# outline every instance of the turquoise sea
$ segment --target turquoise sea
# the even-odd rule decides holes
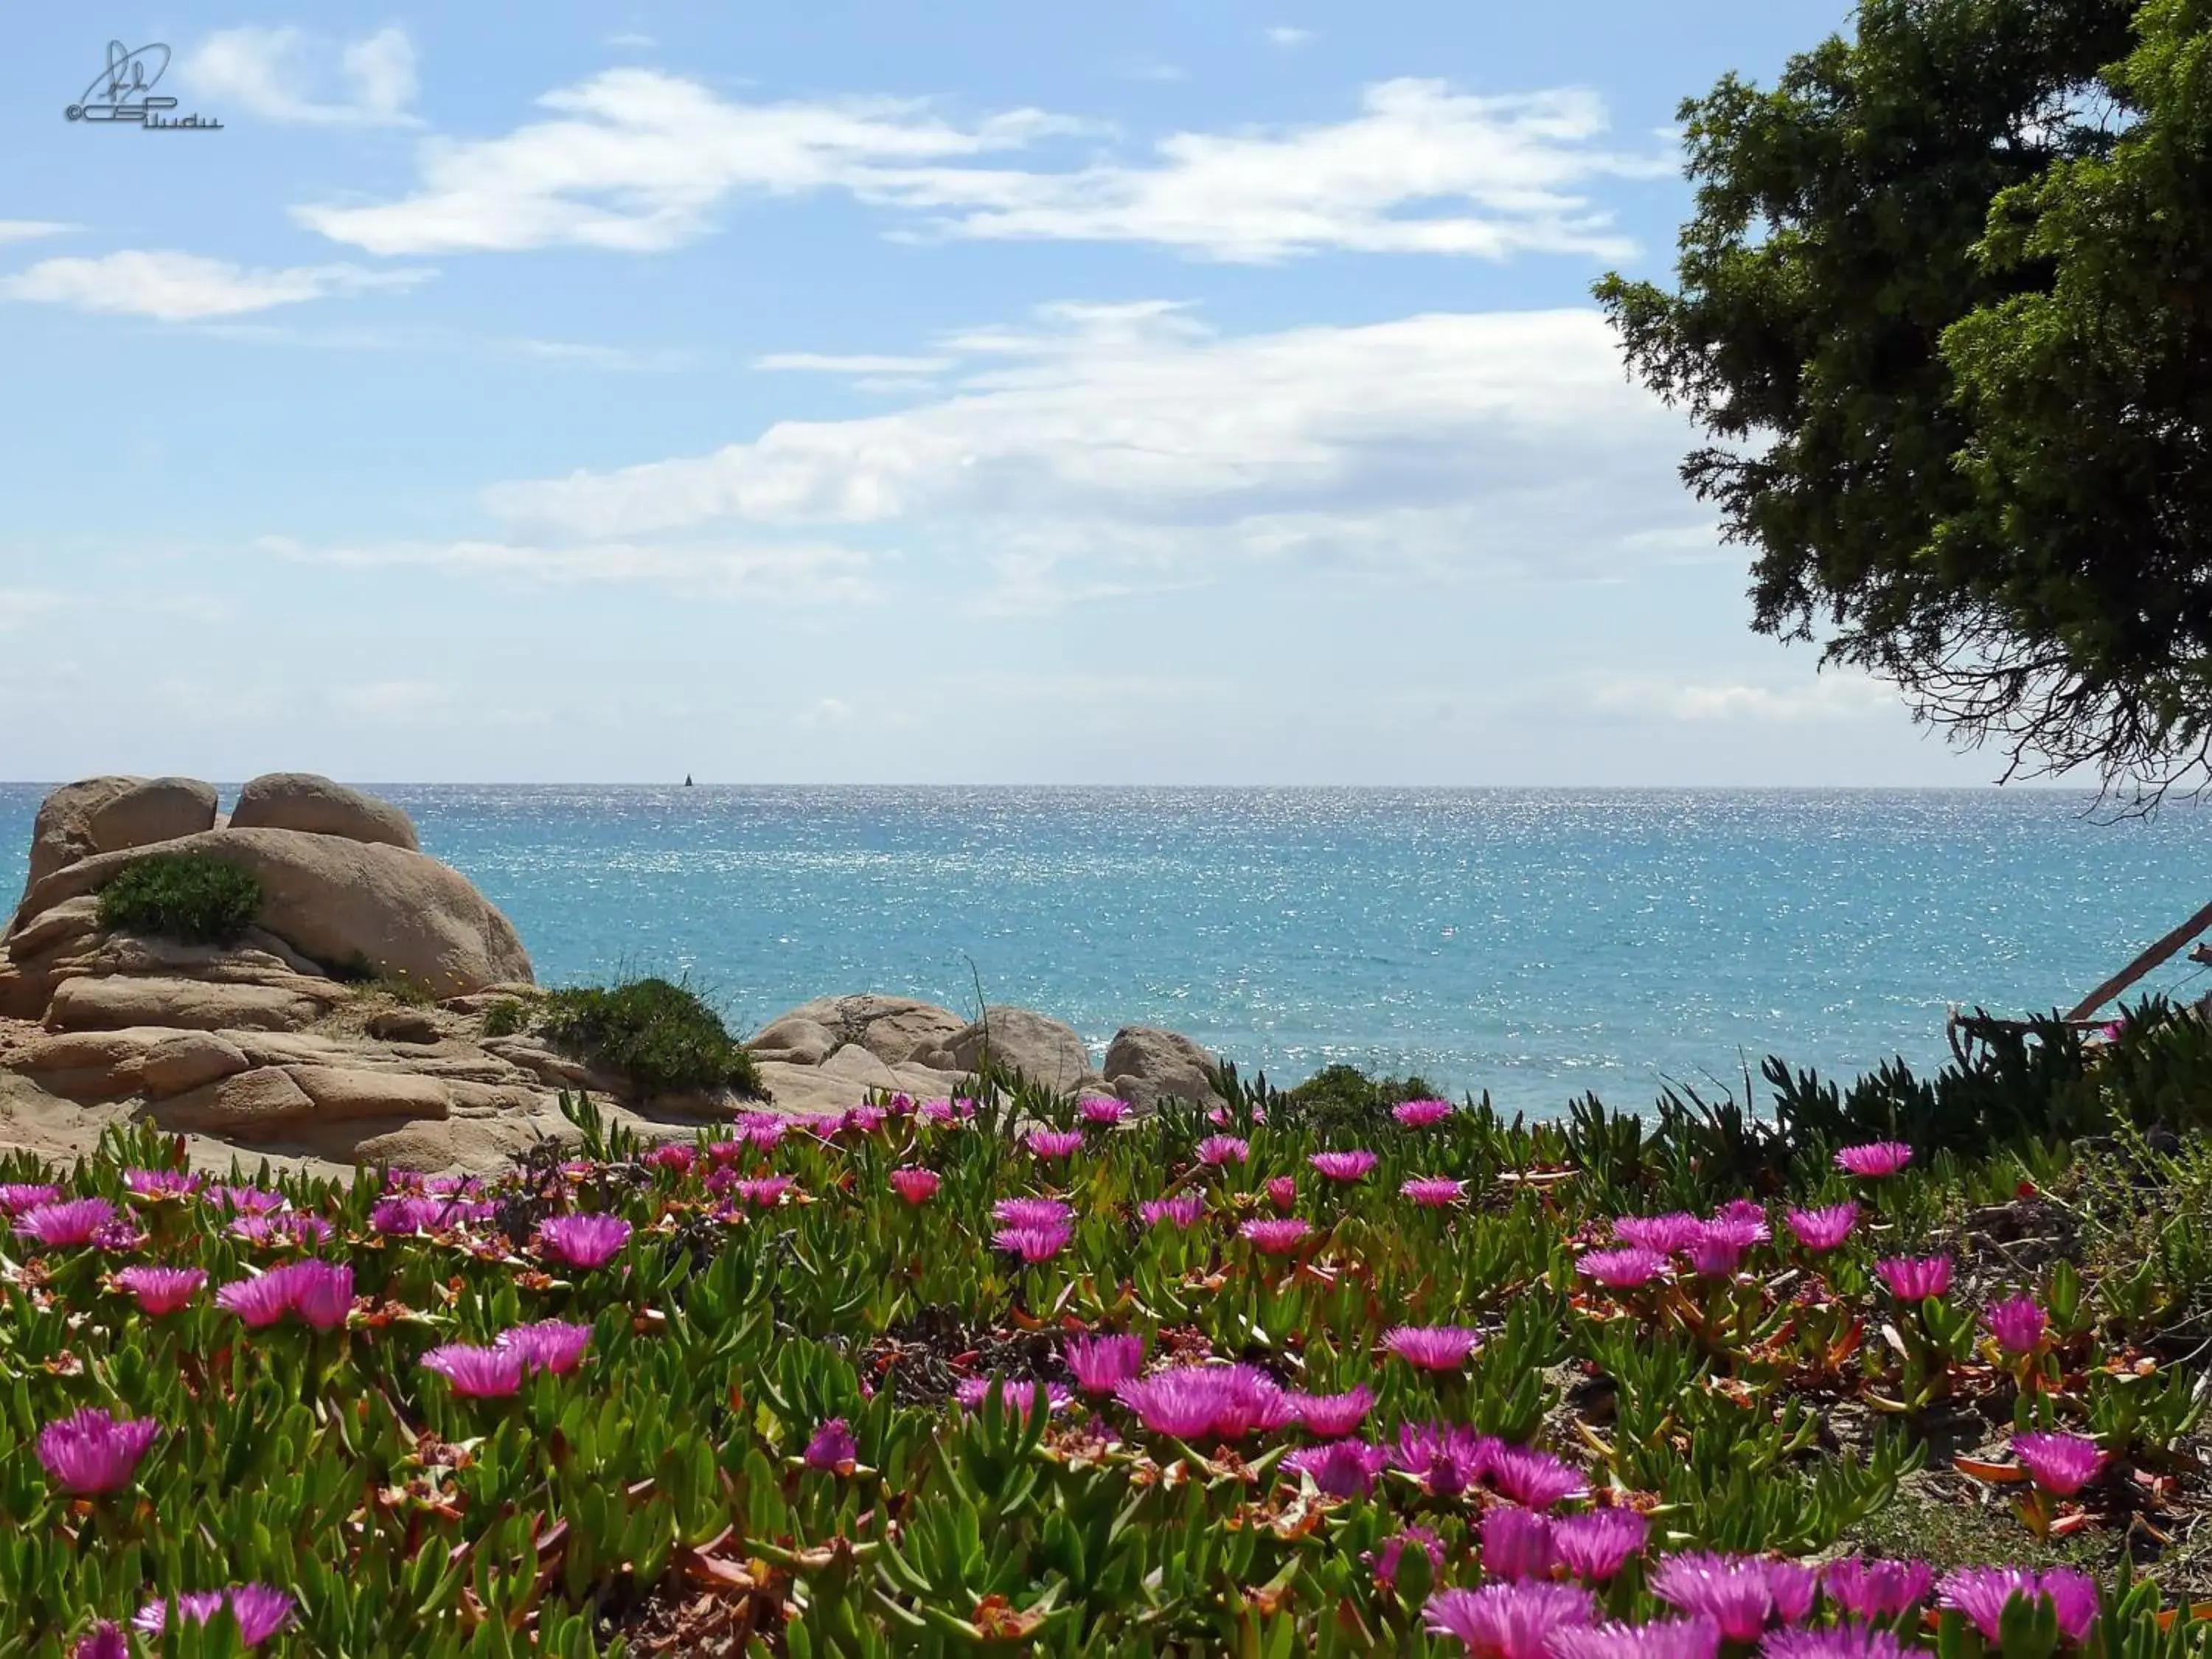
[[[1588,1089],[1619,1105],[1645,1102],[1665,1080],[1733,1079],[1766,1053],[1843,1073],[1900,1054],[1920,1065],[1941,1060],[1953,1004],[2021,1012],[2069,1002],[2212,896],[2212,816],[2185,804],[2147,822],[2100,823],[2087,796],[2047,792],[1753,792],[881,789],[379,786],[418,823],[427,849],[466,872],[514,921],[548,981],[633,969],[690,975],[744,1028],[817,994],[879,989],[970,1007],[978,995],[1054,1012],[1100,1045],[1123,1023],[1169,1024],[1283,1082],[1335,1060],[1422,1075],[1454,1091],[1486,1089],[1505,1107],[1550,1113]],[[0,889],[15,890],[40,785],[0,785]],[[2148,985],[2201,994],[2212,981],[2183,963]]]

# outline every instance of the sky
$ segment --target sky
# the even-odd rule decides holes
[[[1675,477],[1690,430],[1627,379],[1589,287],[1608,270],[1663,276],[1688,198],[1670,125],[1679,102],[1732,70],[1764,80],[1842,22],[1843,7],[1792,0],[1564,0],[1544,8],[1389,0],[1115,5],[475,3],[429,9],[30,8],[0,71],[0,777],[310,769],[362,780],[1157,784],[1981,785],[2000,768],[1914,729],[1892,693],[1749,632],[1746,562]],[[104,95],[111,39],[171,109],[220,128],[65,118]]]

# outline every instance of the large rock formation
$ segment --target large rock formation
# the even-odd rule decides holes
[[[964,1026],[939,1047],[914,1054],[915,1063],[962,1073],[975,1073],[988,1054],[995,1066],[1017,1072],[1034,1084],[1066,1092],[1103,1082],[1081,1036],[1071,1026],[1030,1010],[1008,1006],[988,1006],[979,1020]]]
[[[1108,1048],[1103,1072],[1109,1089],[1140,1112],[1152,1111],[1164,1100],[1176,1099],[1209,1107],[1224,1103],[1215,1085],[1218,1059],[1187,1036],[1158,1028],[1128,1027],[1119,1031]]]
[[[232,828],[272,828],[343,837],[356,842],[392,845],[410,852],[420,850],[414,825],[404,811],[391,804],[317,774],[285,773],[264,775],[243,786],[228,821]]]

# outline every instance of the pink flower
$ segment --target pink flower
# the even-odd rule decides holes
[[[239,1316],[250,1328],[263,1328],[293,1313],[316,1329],[334,1329],[346,1322],[353,1300],[352,1269],[309,1259],[290,1263],[256,1277],[224,1285],[216,1292],[217,1305]]]
[[[1282,1461],[1284,1468],[1310,1477],[1319,1492],[1328,1497],[1340,1498],[1367,1495],[1389,1457],[1386,1450],[1356,1439],[1345,1439],[1295,1450]]]
[[[1687,1613],[1712,1619],[1727,1641],[1747,1643],[1755,1641],[1776,1612],[1774,1585],[1768,1574],[1769,1563],[1756,1558],[1725,1555],[1707,1552],[1687,1552],[1661,1559],[1650,1571],[1648,1583],[1651,1595]]]
[[[1425,1327],[1400,1326],[1385,1332],[1382,1340],[1387,1350],[1419,1369],[1434,1371],[1455,1370],[1463,1366],[1480,1345],[1480,1331],[1455,1326]]]
[[[1644,1516],[1632,1510],[1606,1508],[1556,1519],[1551,1523],[1553,1552],[1572,1576],[1590,1583],[1610,1581],[1645,1546],[1650,1525]]]
[[[1638,1626],[1617,1622],[1554,1631],[1547,1645],[1547,1659],[1716,1659],[1721,1640],[1718,1628],[1711,1619],[1702,1617],[1685,1620],[1655,1620]]]
[[[32,1206],[18,1212],[14,1227],[15,1233],[48,1248],[73,1248],[95,1243],[100,1231],[118,1218],[114,1205],[104,1199],[95,1197],[69,1200],[49,1201]]]
[[[1249,1141],[1224,1134],[1208,1137],[1197,1145],[1196,1152],[1200,1163],[1209,1167],[1218,1167],[1232,1162],[1243,1163],[1249,1157]]]
[[[1948,1254],[1931,1256],[1886,1258],[1877,1262],[1875,1271],[1888,1290],[1902,1301],[1918,1301],[1947,1295],[1952,1284],[1954,1261]]]
[[[865,1104],[847,1109],[842,1121],[842,1127],[864,1135],[872,1134],[881,1130],[890,1115],[884,1108]]]
[[[1407,1128],[1419,1128],[1434,1126],[1451,1115],[1455,1109],[1449,1101],[1434,1098],[1420,1098],[1401,1102],[1392,1109],[1392,1115],[1398,1123]]]
[[[52,1203],[59,1196],[59,1188],[54,1185],[43,1183],[0,1183],[0,1213],[15,1217],[32,1208]]]
[[[1098,1127],[1113,1127],[1123,1121],[1129,1109],[1127,1103],[1111,1097],[1086,1096],[1079,1101],[1077,1110],[1079,1117],[1084,1123]]]
[[[2096,1584],[2087,1575],[2064,1569],[2049,1569],[2039,1572],[2026,1567],[1987,1566],[1956,1569],[1946,1575],[1938,1587],[1941,1605],[1963,1613],[1990,1644],[1999,1642],[2003,1611],[2014,1599],[2050,1600],[2061,1632],[2074,1643],[2083,1641],[2098,1615]]]
[[[1834,1159],[1836,1167],[1862,1178],[1879,1178],[1898,1174],[1911,1163],[1914,1153],[1908,1144],[1893,1141],[1882,1141],[1847,1147],[1838,1152]]]
[[[1760,1238],[1765,1238],[1767,1217],[1765,1206],[1758,1201],[1747,1198],[1738,1198],[1727,1202],[1716,1212],[1712,1220],[1745,1225],[1754,1225],[1760,1229]]]
[[[2015,1435],[2010,1446],[2014,1458],[2028,1471],[2036,1486],[2059,1497],[2071,1496],[2090,1482],[2103,1468],[2107,1459],[2093,1439],[2057,1432],[2029,1432]]]
[[[209,1277],[204,1269],[135,1265],[120,1269],[113,1277],[117,1287],[134,1296],[142,1311],[157,1316],[179,1310],[193,1300]]]
[[[810,1468],[849,1475],[858,1462],[859,1449],[846,1419],[832,1418],[821,1424],[809,1441],[803,1454],[802,1461]]]
[[[673,1173],[679,1177],[689,1173],[695,1165],[698,1155],[696,1148],[691,1146],[672,1142],[656,1146],[646,1155],[644,1161],[649,1167]]]
[[[250,1187],[216,1185],[206,1188],[203,1195],[204,1200],[232,1214],[255,1214],[270,1213],[284,1208],[289,1201],[283,1194]]]
[[[1065,1226],[1072,1223],[1073,1212],[1071,1206],[1060,1200],[1048,1198],[1028,1197],[1002,1200],[994,1206],[994,1218],[1004,1225],[1018,1227],[1038,1227]]]
[[[1234,1441],[1255,1430],[1279,1426],[1292,1419],[1292,1402],[1267,1374],[1245,1364],[1225,1366],[1191,1364],[1173,1367],[1121,1383],[1115,1396],[1135,1414],[1146,1431],[1192,1441],[1203,1437]]]
[[[1553,1455],[1526,1447],[1500,1444],[1490,1455],[1485,1477],[1496,1491],[1531,1510],[1545,1510],[1566,1498],[1587,1492],[1589,1481],[1581,1471]]]
[[[546,1319],[511,1328],[495,1338],[495,1346],[518,1353],[526,1370],[545,1370],[561,1376],[573,1373],[579,1366],[592,1334],[590,1325]]]
[[[227,1603],[245,1646],[258,1646],[289,1622],[294,1607],[290,1595],[258,1583],[233,1587],[229,1590],[186,1593],[173,1598],[181,1621],[206,1626]],[[147,1603],[133,1620],[134,1626],[143,1633],[158,1636],[166,1630],[169,1601],[159,1600]]]
[[[1374,1169],[1379,1161],[1376,1154],[1366,1149],[1352,1149],[1344,1151],[1328,1151],[1311,1154],[1308,1161],[1315,1170],[1328,1179],[1342,1182],[1352,1182],[1361,1180]]]
[[[1415,1478],[1431,1495],[1449,1498],[1464,1492],[1470,1484],[1485,1477],[1504,1446],[1495,1437],[1480,1434],[1470,1427],[1431,1424],[1402,1425],[1392,1456],[1395,1466]]]
[[[793,1178],[787,1175],[737,1181],[734,1189],[740,1199],[757,1207],[773,1207],[793,1184]]]
[[[1299,1218],[1255,1218],[1243,1223],[1238,1229],[1239,1235],[1264,1253],[1271,1255],[1285,1255],[1295,1250],[1311,1231],[1310,1224]]]
[[[1409,1546],[1419,1548],[1429,1557],[1431,1571],[1441,1570],[1445,1557],[1443,1544],[1435,1534],[1417,1526],[1409,1526],[1384,1541],[1374,1555],[1374,1571],[1377,1585],[1386,1590],[1395,1590],[1404,1550]]]
[[[124,1171],[123,1179],[127,1190],[135,1196],[155,1200],[180,1199],[192,1195],[203,1183],[204,1176],[195,1172],[134,1168]]]
[[[1294,1207],[1297,1197],[1296,1180],[1292,1176],[1283,1176],[1269,1179],[1265,1184],[1265,1191],[1271,1204],[1279,1212],[1286,1212]]]
[[[1460,1181],[1440,1177],[1414,1177],[1401,1182],[1401,1194],[1418,1205],[1431,1207],[1445,1207],[1458,1202],[1464,1196],[1464,1183]]]
[[[1110,1395],[1122,1382],[1139,1376],[1143,1363],[1144,1342],[1136,1335],[1107,1335],[1073,1339],[1066,1344],[1065,1357],[1079,1391],[1091,1395]]]
[[[1146,1200],[1138,1206],[1140,1218],[1146,1226],[1157,1226],[1164,1221],[1181,1230],[1188,1230],[1196,1224],[1205,1212],[1204,1196],[1196,1193],[1188,1193],[1169,1199]]]
[[[1610,1289],[1636,1288],[1649,1284],[1667,1272],[1668,1263],[1666,1256],[1648,1248],[1634,1247],[1587,1252],[1577,1263],[1577,1272]]]
[[[1872,1629],[1863,1625],[1849,1624],[1819,1629],[1785,1628],[1768,1632],[1760,1646],[1761,1659],[1908,1659],[1908,1655],[1918,1656],[1920,1649],[1906,1650],[1890,1631]]]
[[[1433,1595],[1423,1609],[1425,1628],[1434,1634],[1457,1637],[1472,1659],[1545,1659],[1547,1638],[1565,1629],[1590,1624],[1595,1607],[1589,1593],[1577,1586],[1534,1582],[1486,1584],[1476,1589],[1449,1589]]]
[[[573,1214],[551,1218],[539,1223],[537,1239],[541,1251],[569,1267],[589,1272],[608,1264],[623,1249],[633,1233],[629,1222],[608,1214]]]
[[[1054,1224],[1013,1225],[1000,1229],[993,1234],[993,1248],[1019,1256],[1024,1262],[1036,1265],[1058,1255],[1072,1240],[1072,1230],[1064,1223]]]
[[[1771,1235],[1764,1220],[1723,1214],[1702,1223],[1699,1236],[1686,1247],[1693,1270],[1705,1276],[1723,1277],[1736,1273],[1744,1253],[1753,1245],[1766,1241]]]
[[[1788,1212],[1788,1223],[1802,1246],[1814,1252],[1824,1252],[1838,1248],[1854,1230],[1860,1207],[1855,1200],[1841,1204],[1812,1211],[1793,1208]]]
[[[963,1407],[980,1410],[995,1389],[999,1390],[1002,1408],[1025,1416],[1034,1410],[1041,1395],[1048,1413],[1069,1401],[1073,1395],[1064,1384],[1007,1381],[999,1378],[967,1378],[957,1385],[956,1398]]]
[[[1039,1127],[1030,1132],[1026,1144],[1033,1155],[1044,1159],[1055,1159],[1067,1157],[1081,1149],[1085,1139],[1080,1128],[1060,1131]]]
[[[151,1419],[117,1419],[104,1409],[88,1407],[44,1426],[36,1443],[37,1455],[54,1486],[71,1494],[88,1496],[113,1492],[129,1485],[143,1455],[162,1431],[160,1424]]]
[[[1686,1249],[1705,1235],[1705,1224],[1688,1212],[1677,1212],[1652,1217],[1620,1217],[1613,1221],[1613,1235],[1620,1243],[1666,1256]]]
[[[1984,1322],[2003,1351],[2016,1354],[2035,1353],[2042,1343],[2047,1326],[2047,1316],[2032,1296],[2022,1294],[1990,1305],[1984,1312]]]
[[[1845,1558],[1831,1562],[1821,1570],[1822,1586],[1830,1601],[1844,1614],[1862,1620],[1890,1621],[1926,1600],[1934,1583],[1934,1569],[1925,1561]]]
[[[73,1651],[72,1659],[131,1659],[128,1641],[119,1627],[111,1621],[103,1621],[81,1639]]]
[[[1543,1516],[1510,1504],[1486,1510],[1480,1522],[1480,1558],[1485,1575],[1492,1578],[1513,1581],[1547,1578],[1554,1564],[1552,1523]]]
[[[510,1397],[519,1392],[525,1368],[524,1353],[512,1346],[477,1346],[464,1345],[445,1345],[431,1349],[422,1357],[421,1365],[446,1377],[457,1395],[468,1398]]]
[[[928,1201],[939,1189],[941,1179],[937,1172],[923,1167],[909,1166],[892,1170],[888,1177],[889,1183],[899,1197],[909,1206],[919,1206]]]
[[[1374,1395],[1362,1385],[1348,1392],[1328,1395],[1293,1393],[1287,1396],[1297,1421],[1310,1432],[1322,1437],[1336,1437],[1348,1435],[1357,1429],[1374,1404]]]
[[[328,1242],[334,1233],[331,1224],[321,1217],[291,1212],[240,1215],[232,1220],[227,1230],[228,1235],[257,1246],[279,1249],[317,1245]],[[440,1200],[426,1200],[421,1201],[436,1204]]]

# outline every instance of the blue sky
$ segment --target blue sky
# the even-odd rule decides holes
[[[1674,478],[1686,428],[1626,381],[1587,293],[1604,270],[1662,270],[1686,199],[1667,128],[1677,101],[1733,67],[1763,78],[1841,21],[1839,5],[1759,3],[866,5],[455,5],[420,10],[35,9],[0,63],[0,776],[308,768],[362,779],[1505,784],[1975,784],[1997,769],[1916,732],[1888,695],[1747,632],[1743,563]],[[222,129],[158,132],[65,120],[113,39],[171,49],[158,91]]]

